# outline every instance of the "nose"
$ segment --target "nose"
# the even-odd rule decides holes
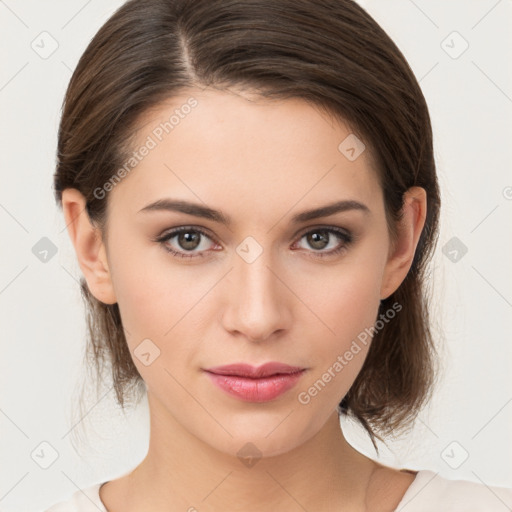
[[[227,277],[228,281],[225,287],[225,309],[223,313],[223,326],[229,332],[243,336],[252,342],[262,342],[289,329],[291,324],[290,297],[294,297],[285,285],[287,277],[270,259],[264,251],[256,260],[249,263],[236,255],[233,269]]]

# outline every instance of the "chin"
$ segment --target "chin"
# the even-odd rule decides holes
[[[278,421],[274,420],[263,422],[252,421],[250,426],[246,428],[240,427],[236,428],[225,425],[233,437],[228,436],[225,431],[218,437],[210,436],[202,440],[213,448],[232,457],[238,457],[244,465],[251,466],[244,461],[249,461],[278,456],[289,452],[303,444],[317,433],[310,425],[303,428],[296,421],[288,423],[289,418],[284,420],[286,413]]]

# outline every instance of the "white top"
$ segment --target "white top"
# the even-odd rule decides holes
[[[512,510],[512,488],[495,487],[463,480],[451,480],[441,477],[435,472],[428,470],[419,470],[394,512],[504,512]],[[84,490],[76,491],[69,500],[55,504],[44,512],[108,512],[99,496],[99,490],[103,483],[98,483]]]

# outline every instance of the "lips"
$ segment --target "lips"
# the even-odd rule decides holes
[[[219,375],[237,376],[251,378],[257,378],[266,377],[274,375],[289,374],[296,373],[302,371],[304,368],[289,365],[277,362],[270,362],[258,367],[242,363],[214,367],[204,370]]]
[[[295,386],[307,369],[275,362],[256,367],[245,364],[234,364],[210,368],[205,371],[212,382],[225,393],[246,402],[267,402],[275,399]]]

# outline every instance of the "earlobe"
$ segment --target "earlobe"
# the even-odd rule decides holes
[[[85,277],[89,289],[96,299],[106,304],[113,304],[117,302],[109,269],[106,252],[99,228],[93,226],[87,213],[85,197],[76,189],[68,188],[62,192],[62,208],[68,233],[75,249],[79,265]]]
[[[412,187],[405,191],[402,211],[403,213],[402,219],[397,227],[397,238],[388,257],[383,277],[381,289],[381,300],[385,299],[397,290],[405,278],[412,264],[419,239],[424,226],[426,217],[427,201],[426,191],[421,187]]]

